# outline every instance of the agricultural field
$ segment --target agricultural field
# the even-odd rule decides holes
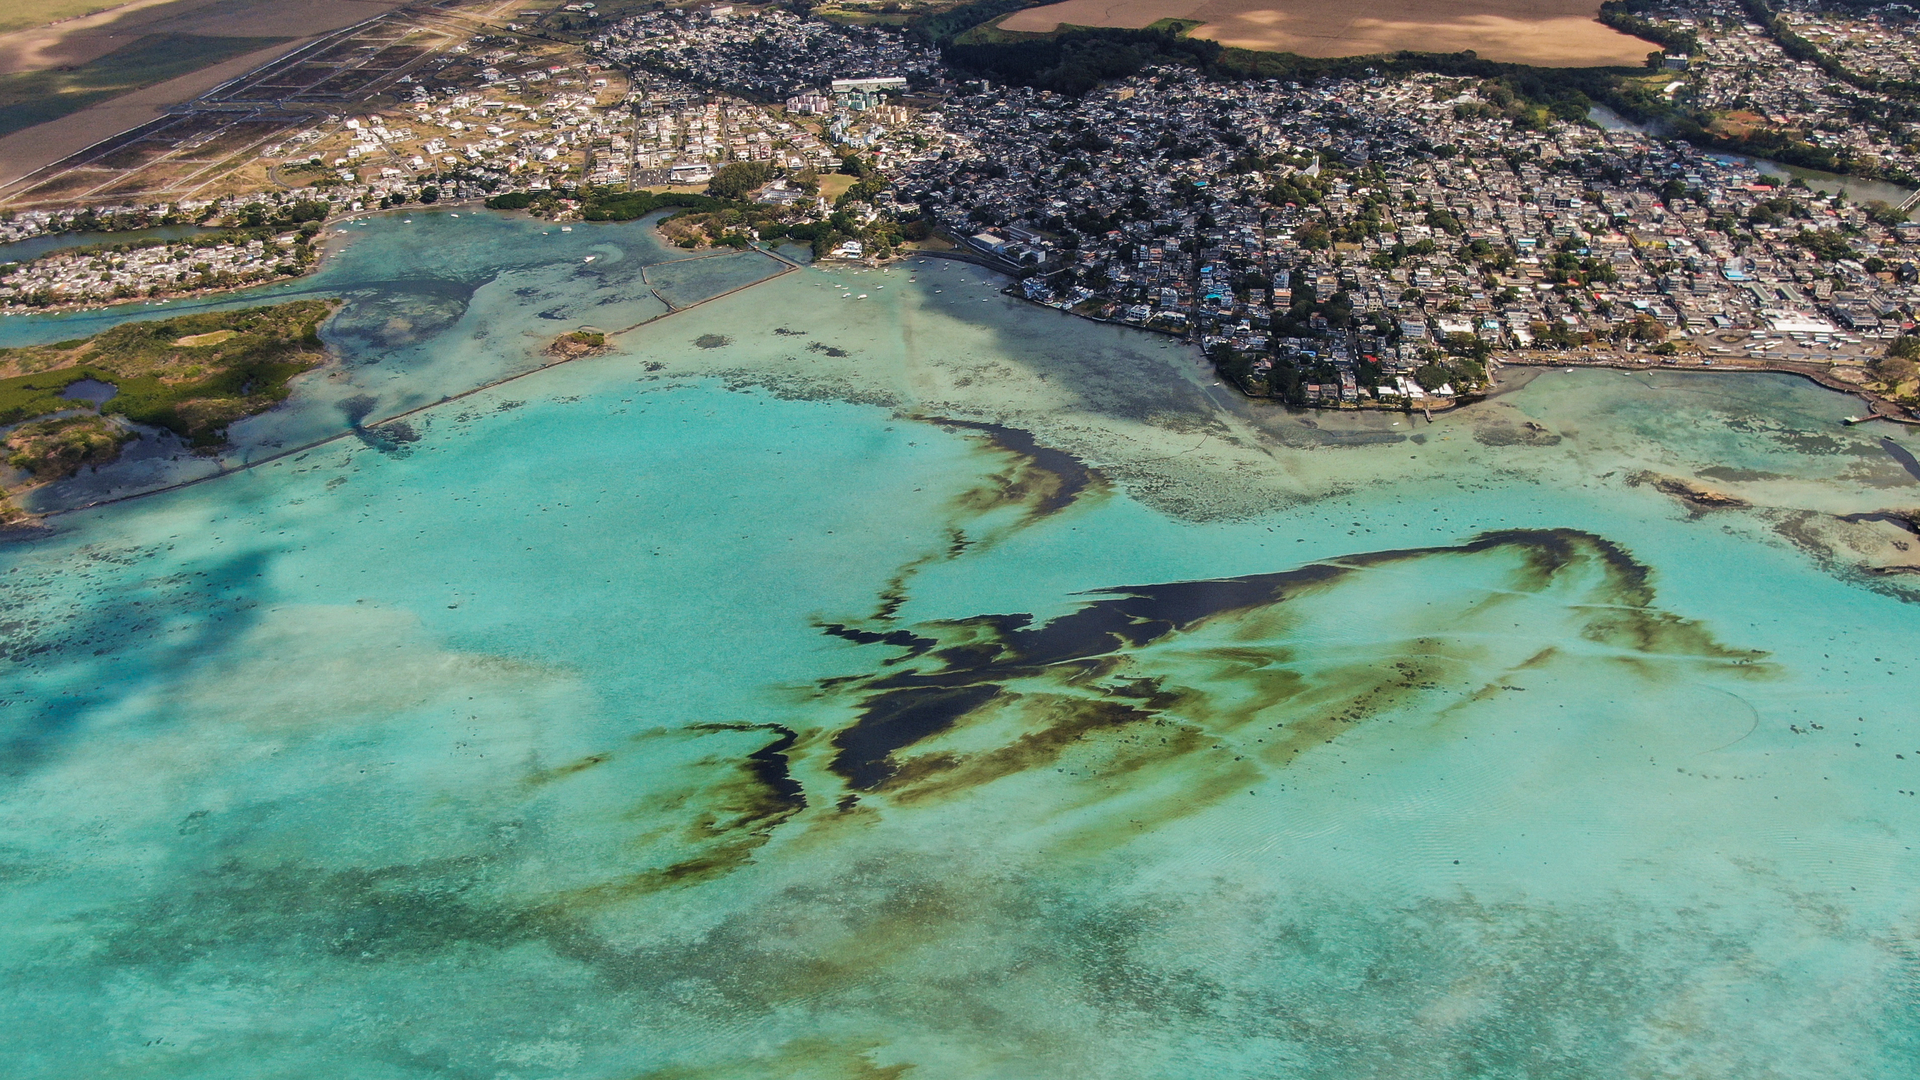
[[[1547,67],[1640,66],[1652,46],[1648,42],[1619,32],[1597,21],[1599,0],[1295,0],[1283,6],[1272,0],[1067,0],[1014,13],[995,24],[1001,31],[1045,34],[1065,25],[1140,29],[1167,18],[1201,22],[1191,35],[1233,47],[1314,57],[1358,56],[1407,50],[1444,53],[1474,50],[1482,59]]]
[[[394,9],[402,0],[136,0],[92,14],[0,33],[0,185],[7,185],[94,144],[162,118],[169,109],[319,37]],[[54,5],[23,5],[53,11]]]
[[[53,120],[126,93],[148,87],[244,54],[290,40],[286,38],[223,37],[170,34],[145,35],[120,49],[73,68],[0,74],[0,136]]]
[[[121,5],[101,0],[13,0],[0,14],[0,34],[43,26],[56,22],[107,10]]]

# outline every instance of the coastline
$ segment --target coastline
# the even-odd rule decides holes
[[[1543,368],[1603,368],[1624,371],[1652,371],[1706,374],[1780,374],[1800,377],[1825,389],[1859,398],[1868,405],[1869,415],[1860,420],[1883,420],[1920,429],[1920,418],[1916,418],[1903,406],[1861,385],[1837,378],[1818,365],[1784,362],[1774,365],[1719,361],[1709,365],[1673,365],[1651,362],[1636,363],[1614,359],[1547,358],[1523,356],[1512,359],[1499,359],[1503,366]]]
[[[309,279],[322,269],[330,254],[326,245],[322,243],[313,246],[314,258],[299,274],[278,276],[240,284],[193,289],[140,298],[127,298],[117,303],[73,302],[36,306],[0,306],[0,317],[29,315],[111,311],[117,308],[217,296],[277,285],[289,285]],[[320,231],[345,223],[400,213],[436,211],[441,209],[484,210],[488,213],[516,213],[512,211],[485,210],[482,200],[451,200],[431,204],[356,211],[319,220]],[[45,257],[63,254],[67,248],[47,252]]]
[[[23,519],[5,526],[6,533],[33,533],[43,520],[181,489],[275,462],[512,382],[572,361],[601,354],[604,350],[593,350],[572,355],[541,354],[545,359],[537,365],[387,416],[364,419],[350,428],[234,464],[224,465],[203,475],[161,486],[39,512],[23,512]],[[1602,367],[1625,371],[1681,371],[1710,373],[1797,375],[1828,390],[1855,395],[1868,403],[1872,417],[1919,428],[1920,421],[1905,415],[1901,407],[1859,385],[1840,380],[1810,365],[1782,366],[1717,363],[1711,366],[1684,366],[1521,354],[1495,358],[1500,365],[1540,369],[1584,367]],[[609,340],[641,327],[750,289],[806,267],[758,243],[747,248],[779,264],[770,275],[679,307],[654,294],[668,310],[637,323],[604,331]],[[1323,405],[1286,406],[1316,413],[1390,413],[1402,415],[1449,413],[1486,399],[1497,391],[1490,387],[1488,393],[1460,396],[1427,406],[1371,404],[1329,408]],[[1191,345],[1187,336],[1097,317],[1028,299],[1016,290],[1017,278],[999,291],[1031,305],[1103,324],[1175,339]],[[917,256],[963,262],[1005,275],[986,261],[953,253],[916,251],[903,254],[901,261]],[[329,220],[326,225],[421,211],[416,206],[357,213]],[[1249,402],[1275,400],[1251,395],[1221,376],[1206,356],[1196,353],[1195,361],[1206,366],[1212,376]],[[736,253],[730,249],[702,252],[655,265],[667,266]],[[322,246],[307,274],[280,282],[288,285],[316,273],[332,253]],[[193,296],[216,296],[242,292],[246,288],[199,290]],[[434,205],[433,209],[472,209],[477,203],[460,202]],[[108,311],[129,305],[75,306],[77,310]],[[484,211],[490,214],[525,215],[522,211]]]
[[[1920,428],[1920,419],[1905,407],[1859,384],[1831,376],[1829,366],[1788,362],[1755,365],[1750,362],[1717,360],[1709,364],[1667,364],[1652,360],[1636,362],[1615,359],[1599,360],[1516,352],[1510,356],[1497,353],[1490,358],[1500,366],[1546,368],[1596,367],[1627,371],[1676,371],[1709,374],[1785,374],[1801,377],[1826,389],[1856,397],[1868,405],[1870,415],[1861,419],[1878,419]],[[1289,407],[1321,412],[1379,412],[1435,414],[1449,412],[1485,399],[1494,390],[1490,384],[1483,392],[1462,395],[1428,406],[1372,404],[1333,406],[1310,404]],[[1188,335],[1098,317],[1027,298],[1010,283],[1001,290],[1003,294],[1039,307],[1097,323],[1171,337],[1192,344]],[[1224,376],[1221,380],[1249,401],[1274,401],[1273,397],[1250,394]],[[964,261],[1003,273],[980,259],[960,257]],[[914,253],[935,257],[955,258],[950,253]],[[1198,360],[1212,367],[1211,361],[1202,353]]]
[[[542,351],[549,358],[536,366],[489,381],[428,403],[378,418],[366,418],[340,432],[293,446],[277,448],[270,454],[221,467],[206,474],[157,487],[41,512],[22,511],[22,518],[0,526],[0,539],[37,530],[43,520],[180,490],[273,463],[439,407],[574,361],[604,354],[603,348],[577,354],[556,356]],[[619,329],[606,331],[607,340],[786,276],[802,268],[800,264],[755,248],[781,265],[767,276],[685,305],[675,306],[662,299],[668,311]],[[729,249],[656,264],[666,266],[735,253]],[[45,485],[33,485],[11,494],[20,495]]]
[[[1493,390],[1491,383],[1480,392],[1432,399],[1432,403],[1416,406],[1410,402],[1393,406],[1376,400],[1370,403],[1356,402],[1350,405],[1291,404],[1269,395],[1255,395],[1221,373],[1210,357],[1198,349],[1189,334],[1100,317],[1052,304],[1041,303],[1024,295],[1010,283],[1001,290],[1002,294],[1039,308],[1044,308],[1097,324],[1113,326],[1177,340],[1196,349],[1196,362],[1209,368],[1221,385],[1231,386],[1240,397],[1251,402],[1270,402],[1291,409],[1338,413],[1359,412],[1374,412],[1412,415],[1418,411],[1431,421],[1433,414],[1449,412],[1485,399]],[[955,258],[1004,274],[1003,270],[975,257],[957,256],[943,253],[917,253],[936,257]]]

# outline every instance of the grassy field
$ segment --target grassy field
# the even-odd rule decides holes
[[[172,34],[148,35],[95,60],[70,69],[23,72],[0,76],[0,136],[56,119],[115,96],[160,83],[289,39],[285,38],[241,38]]]
[[[4,446],[8,463],[28,472],[32,484],[44,483],[72,476],[83,468],[110,462],[118,456],[121,447],[135,437],[132,432],[101,416],[82,415],[50,419],[22,425],[5,435]],[[0,521],[11,516],[0,512]]]
[[[46,25],[55,21],[106,10],[120,5],[102,0],[11,0],[0,12],[0,33],[4,33]]]
[[[316,329],[334,310],[329,302],[312,300],[258,308],[196,314],[172,319],[122,324],[90,339],[0,350],[0,424],[12,424],[83,406],[60,395],[72,384],[87,379],[113,384],[119,392],[102,405],[99,412],[170,430],[198,447],[222,444],[228,424],[272,407],[288,395],[288,380],[320,363],[324,355]],[[35,473],[44,464],[30,459],[12,463]]]

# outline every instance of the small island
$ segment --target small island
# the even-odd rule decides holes
[[[283,304],[126,323],[89,338],[0,350],[0,425],[8,425],[4,435],[6,463],[18,472],[6,481],[6,496],[116,460],[124,445],[148,432],[168,432],[201,453],[220,449],[233,422],[268,410],[289,396],[289,380],[325,361],[317,327],[336,310],[332,301],[302,300]],[[8,505],[2,511],[11,519],[21,516]]]

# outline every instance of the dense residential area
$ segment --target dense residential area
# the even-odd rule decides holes
[[[1027,296],[1088,314],[1193,335],[1238,366],[1248,387],[1310,401],[1335,395],[1351,401],[1368,385],[1413,399],[1475,375],[1492,350],[1587,345],[1680,352],[1696,363],[1734,352],[1758,355],[1797,345],[1855,344],[1893,332],[1920,299],[1911,254],[1920,226],[1765,179],[1750,165],[1628,132],[1569,122],[1521,133],[1497,116],[1500,88],[1424,75],[1394,84],[1244,85],[1226,99],[1189,73],[1165,70],[1077,100],[1021,88],[964,97],[948,111],[954,149],[918,164],[900,181],[902,197],[925,205],[943,229],[1028,268]],[[1321,347],[1326,331],[1364,331]],[[1372,363],[1329,363],[1343,354]],[[1737,335],[1738,350],[1715,340]]]
[[[412,78],[403,102],[299,129],[265,150],[279,188],[201,201],[25,211],[0,222],[0,240],[70,229],[194,221],[242,232],[130,250],[57,254],[6,269],[0,305],[41,305],[156,296],[304,272],[317,219],[418,203],[479,201],[560,218],[629,218],[671,207],[668,237],[685,247],[803,242],[820,258],[879,260],[915,251],[976,260],[1017,278],[1010,290],[1038,304],[1191,339],[1245,392],[1300,404],[1435,407],[1483,387],[1501,359],[1554,357],[1691,365],[1795,360],[1897,391],[1900,374],[1878,361],[1920,308],[1920,226],[1907,222],[1901,188],[1879,201],[1823,177],[1721,150],[1770,137],[1797,154],[1823,152],[1867,175],[1906,180],[1917,136],[1905,127],[1912,14],[1905,8],[1823,10],[1816,0],[1795,0],[1780,12],[1730,0],[1609,6],[1670,43],[1641,75],[1616,81],[1615,104],[1650,100],[1648,116],[1712,118],[1687,139],[1615,116],[1580,92],[1468,64],[1329,66],[1288,78],[1229,77],[1151,47],[1081,93],[1060,92],[1058,75],[1008,82],[960,65],[923,26],[849,25],[782,7],[692,6],[608,19],[582,8],[585,30],[568,46],[519,28],[475,34]]]

